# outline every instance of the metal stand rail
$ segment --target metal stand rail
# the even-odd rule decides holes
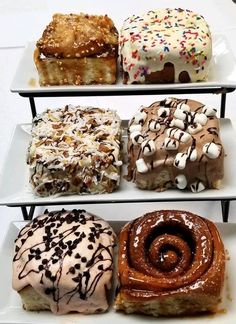
[[[214,87],[210,88],[183,88],[161,89],[148,89],[142,88],[144,89],[133,90],[129,88],[129,90],[109,90],[89,91],[91,90],[81,91],[83,90],[70,92],[71,91],[53,92],[34,92],[26,93],[28,92],[18,93],[23,97],[29,98],[32,116],[35,117],[37,113],[36,108],[35,102],[34,98],[57,97],[73,97],[78,96],[82,97],[87,96],[127,96],[136,95],[134,96],[141,95],[158,95],[189,94],[220,94],[221,96],[220,115],[221,119],[225,117],[226,102],[226,94],[235,91],[235,88],[219,87]]]
[[[134,89],[129,88],[125,89],[104,90],[100,89],[95,91],[94,89],[90,90],[87,87],[84,91],[82,87],[78,90],[70,91],[54,91],[42,92],[44,91],[36,92],[22,92],[18,94],[23,97],[29,98],[29,102],[33,119],[37,113],[35,101],[35,98],[56,97],[73,97],[78,96],[82,97],[87,96],[111,96],[154,95],[194,94],[216,94],[221,95],[220,108],[220,118],[225,118],[226,102],[226,94],[235,91],[235,88],[223,87],[215,86],[217,87],[211,87],[183,88],[161,89],[144,88]],[[222,218],[223,222],[228,222],[230,203],[231,199],[221,199]],[[27,206],[21,205],[21,209],[23,216],[24,220],[31,220],[33,217],[36,205]],[[219,199],[209,199],[194,199],[193,200],[187,199],[182,201],[214,201]],[[157,202],[175,201],[179,201],[179,199],[163,200],[156,199]],[[149,202],[146,200],[140,201],[140,203]],[[100,203],[99,199],[94,203],[98,204]],[[133,203],[138,201],[133,201],[129,200],[128,202]],[[109,200],[108,203],[112,203]],[[120,200],[119,203],[123,203]],[[29,208],[29,211],[26,209]],[[78,204],[82,202],[78,202]]]

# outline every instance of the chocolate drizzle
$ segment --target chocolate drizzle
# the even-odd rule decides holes
[[[128,175],[127,179],[135,182],[139,188],[146,189],[153,189],[160,191],[167,189],[166,183],[173,183],[172,187],[176,187],[175,180],[179,174],[184,175],[187,182],[186,188],[191,189],[191,185],[196,183],[200,178],[202,184],[207,188],[218,188],[219,182],[223,177],[223,162],[224,150],[221,143],[219,135],[219,124],[216,115],[210,116],[211,111],[203,104],[194,100],[186,99],[168,98],[164,100],[155,102],[145,109],[147,116],[145,122],[139,131],[144,138],[146,143],[151,140],[155,149],[153,154],[147,154],[148,150],[143,143],[133,146],[130,138],[128,144],[129,165],[128,166]],[[204,144],[218,141],[220,149],[220,155],[213,160],[211,157],[204,154]],[[136,160],[142,159],[144,164],[146,164],[146,168],[137,169]],[[129,125],[135,129],[136,124],[133,118]],[[154,131],[156,125],[158,125],[157,129]],[[145,146],[145,150],[140,148]]]
[[[15,254],[13,259],[18,285],[23,280],[32,285],[33,278],[37,281],[34,288],[39,290],[41,294],[45,294],[50,301],[52,311],[60,314],[62,305],[67,305],[68,311],[70,302],[76,298],[86,301],[90,300],[98,286],[101,278],[108,272],[108,282],[112,275],[113,261],[114,233],[108,224],[96,216],[86,213],[85,210],[74,210],[70,212],[63,210],[62,211],[50,212],[36,218],[21,230],[15,242]],[[68,284],[68,289],[64,287],[65,279]]]

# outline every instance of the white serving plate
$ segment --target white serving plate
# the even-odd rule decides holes
[[[134,202],[172,201],[201,200],[207,200],[236,199],[236,177],[232,176],[235,168],[236,154],[236,136],[230,119],[220,119],[221,138],[226,152],[225,163],[225,175],[222,182],[222,186],[220,190],[212,189],[205,190],[199,193],[193,193],[190,191],[183,191],[176,189],[171,189],[160,193],[153,191],[136,189],[135,183],[126,181],[122,176],[120,186],[118,190],[112,193],[95,195],[90,194],[78,195],[57,196],[45,197],[37,197],[33,192],[29,183],[28,165],[26,163],[26,156],[30,138],[30,124],[20,124],[16,126],[8,153],[4,164],[0,181],[0,205],[16,206],[27,205],[43,205],[74,204],[78,203],[83,204],[95,203]],[[126,166],[124,166],[124,175]]]
[[[33,54],[35,47],[35,43],[33,42],[27,44],[24,51],[15,74],[11,87],[11,92],[24,93],[36,93],[65,92],[97,92],[98,96],[101,91],[127,92],[129,91],[150,90],[170,90],[182,88],[186,89],[216,87],[229,87],[233,88],[236,87],[236,60],[230,47],[226,39],[223,35],[213,35],[213,57],[209,75],[207,82],[182,83],[166,84],[138,85],[126,85],[122,84],[121,75],[118,79],[117,84],[113,85],[100,85],[78,86],[48,86],[40,87],[38,81],[38,75],[33,59]]]
[[[122,313],[115,312],[112,306],[108,312],[104,314],[92,315],[70,314],[57,316],[48,311],[34,312],[27,312],[22,309],[21,301],[19,295],[12,289],[11,280],[13,251],[14,239],[17,237],[18,231],[27,223],[23,222],[16,222],[10,224],[8,232],[0,249],[0,283],[1,287],[0,294],[0,323],[36,323],[85,324],[104,324],[109,323],[118,324],[157,323],[161,324],[166,323],[174,324],[179,323],[197,323],[201,324],[205,323],[230,324],[236,323],[236,309],[235,305],[236,295],[236,279],[235,275],[236,263],[236,256],[235,252],[236,240],[236,224],[216,224],[220,232],[229,255],[226,268],[226,279],[223,294],[222,302],[219,308],[219,313],[212,315],[206,315],[197,317],[173,318],[165,319],[161,318],[157,319],[152,317],[139,315],[126,315]],[[118,221],[110,224],[117,228],[122,225]]]

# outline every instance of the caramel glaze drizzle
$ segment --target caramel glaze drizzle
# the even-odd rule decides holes
[[[60,212],[51,212],[45,211],[48,217],[35,218],[31,223],[21,230],[15,242],[15,255],[12,262],[16,262],[23,258],[23,255],[28,254],[28,260],[26,260],[24,265],[19,273],[18,278],[20,280],[26,277],[32,272],[41,274],[40,284],[44,285],[44,278],[50,279],[51,286],[44,289],[45,294],[51,296],[57,304],[57,312],[59,309],[59,304],[60,300],[68,295],[67,305],[75,295],[79,295],[80,299],[85,300],[92,296],[100,279],[106,271],[112,271],[113,263],[113,257],[111,252],[114,244],[104,246],[100,242],[89,260],[78,252],[84,253],[79,248],[79,244],[86,238],[89,243],[87,248],[92,251],[96,245],[96,241],[102,235],[112,236],[114,234],[109,227],[104,227],[95,216],[86,213],[85,210],[73,210],[67,213],[64,209]],[[63,295],[60,294],[60,281],[62,273],[62,269],[64,260],[68,255],[75,264],[69,268],[67,275],[75,275],[70,278],[75,284],[74,289],[67,292]],[[29,237],[37,234],[37,230],[45,227],[45,234],[40,241],[31,247],[24,249],[24,245]],[[85,225],[88,221],[91,230],[87,238],[85,232],[80,230],[81,225]],[[54,276],[50,270],[50,264],[58,264],[58,268]],[[42,258],[43,252],[53,251],[50,259]],[[91,282],[91,270],[97,266],[98,272]],[[70,227],[64,231],[60,231],[60,228],[65,221]],[[38,261],[38,269],[31,268],[31,261],[35,262]],[[81,264],[86,265],[87,270],[80,272]],[[70,239],[72,233],[76,237],[73,241]],[[104,261],[108,261],[108,266],[104,267],[103,264]],[[108,257],[104,258],[103,252]]]

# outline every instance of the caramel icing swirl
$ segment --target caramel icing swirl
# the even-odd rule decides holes
[[[127,224],[122,230],[120,235],[119,266],[119,275],[120,283],[122,288],[135,294],[142,298],[142,290],[146,295],[148,291],[157,294],[163,294],[167,291],[172,292],[180,291],[185,292],[191,290],[201,289],[205,292],[212,290],[216,293],[217,288],[212,285],[213,279],[217,279],[220,283],[224,274],[224,247],[216,227],[213,223],[192,213],[174,210],[163,210],[149,213]]]

